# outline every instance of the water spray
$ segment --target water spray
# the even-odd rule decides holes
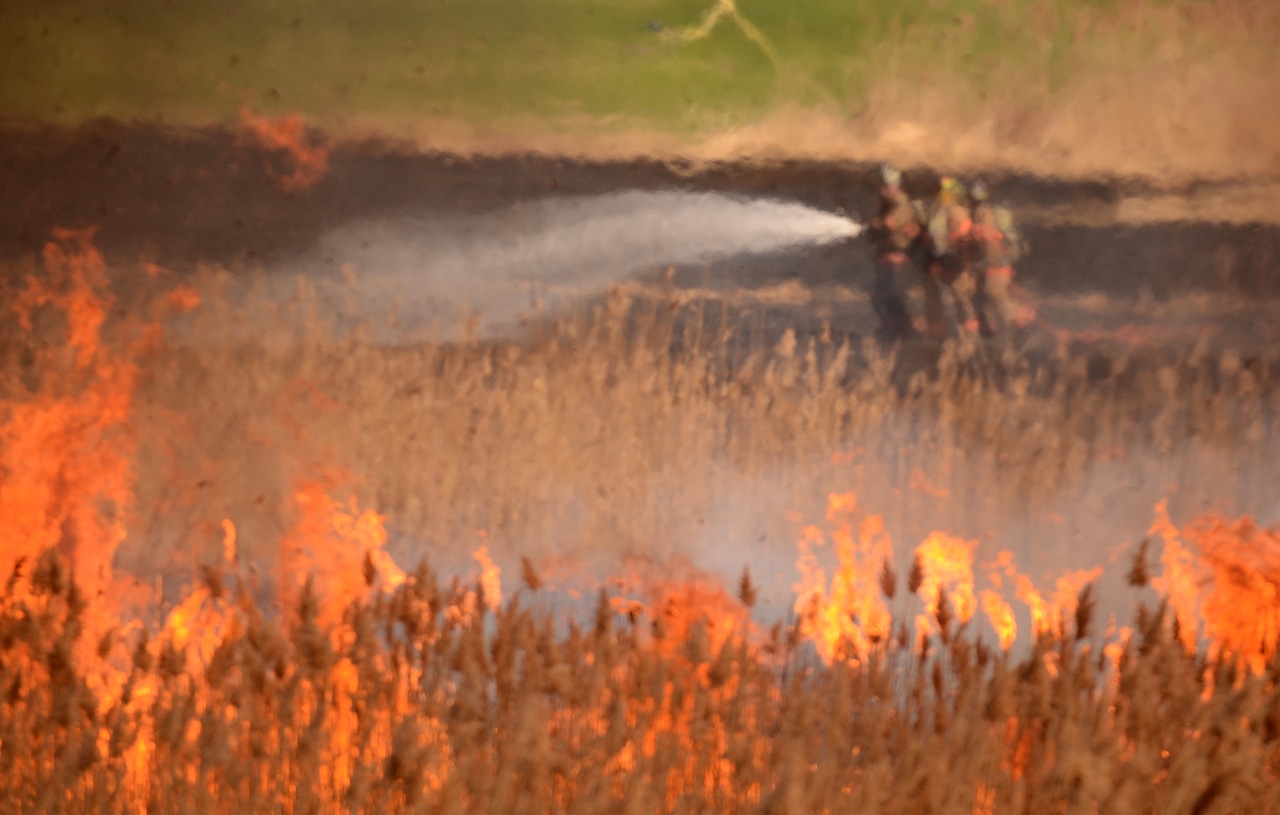
[[[742,256],[772,254],[845,241],[859,236],[864,228],[853,218],[788,201],[740,198],[717,193],[627,191],[602,195],[527,202],[486,215],[432,220],[411,217],[349,225],[325,236],[313,252],[275,271],[282,293],[293,289],[299,276],[317,283],[321,290],[358,304],[359,317],[377,321],[395,310],[402,328],[438,327],[447,338],[467,314],[478,314],[481,336],[517,336],[520,319],[539,309],[549,314],[606,291],[609,286],[671,266],[702,265]],[[347,279],[328,270],[347,269]]]

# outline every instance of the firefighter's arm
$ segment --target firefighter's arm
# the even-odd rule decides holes
[[[997,225],[1010,249],[1019,255],[1025,255],[1029,248],[1025,239],[1018,230],[1011,212],[1002,206],[996,209]]]
[[[902,232],[911,238],[916,237],[920,231],[920,221],[917,211],[913,205],[904,201],[900,206],[896,207],[889,217],[888,224],[893,230]]]
[[[945,254],[951,250],[948,231],[945,217],[934,217],[927,225],[927,229],[928,235],[935,249],[938,253]]]

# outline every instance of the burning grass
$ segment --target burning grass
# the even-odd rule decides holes
[[[822,663],[806,655],[802,629],[777,627],[765,637],[710,637],[712,618],[673,634],[653,607],[619,615],[602,592],[593,623],[557,630],[548,616],[524,607],[537,593],[525,587],[490,613],[483,583],[444,585],[424,566],[393,589],[357,599],[334,628],[323,628],[315,595],[305,589],[285,619],[264,611],[235,570],[209,569],[204,578],[206,617],[187,638],[171,626],[156,639],[110,631],[90,646],[97,659],[122,666],[123,686],[115,697],[95,692],[82,651],[88,605],[52,553],[5,589],[0,620],[0,777],[18,811],[115,812],[300,811],[739,812],[1275,811],[1280,744],[1279,663],[1241,673],[1233,660],[1188,653],[1178,641],[1165,608],[1144,612],[1132,639],[1105,640],[1093,635],[1087,594],[1059,634],[1045,634],[1022,659],[994,650],[938,604],[934,632],[913,647],[905,637],[881,640],[855,660]]]
[[[1148,502],[1138,532],[1154,535],[1131,558],[1132,624],[1101,623],[1109,545],[1076,545],[1089,564],[1037,561],[972,528],[1009,503],[1049,515],[1057,493],[1075,502],[1094,468],[1151,453],[1157,469],[1192,468],[1223,452],[1235,469],[1200,473],[1207,489],[1248,499],[1248,478],[1266,472],[1276,399],[1265,366],[1194,353],[1171,362],[1096,365],[1076,357],[982,359],[952,348],[931,371],[914,372],[870,346],[853,347],[671,303],[610,296],[592,313],[560,322],[531,344],[376,347],[357,336],[335,340],[315,313],[278,311],[253,338],[220,343],[216,331],[236,318],[211,297],[146,291],[152,325],[119,314],[89,234],[59,233],[44,256],[45,274],[16,293],[17,322],[5,337],[0,516],[7,581],[0,599],[0,784],[16,811],[662,811],[1274,811],[1280,746],[1275,531],[1206,516],[1180,530]],[[799,568],[788,622],[771,623],[758,567],[769,544],[713,517],[727,494],[736,513],[771,491],[798,511],[785,521],[785,558]],[[723,535],[741,575],[735,598],[703,560],[677,569],[681,555],[702,555]],[[174,312],[190,312],[186,335],[214,342],[166,342],[156,326]],[[522,557],[518,589],[501,564]],[[442,580],[425,562],[466,577]]]

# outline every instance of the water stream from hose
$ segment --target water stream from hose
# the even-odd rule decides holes
[[[524,203],[484,215],[431,220],[407,217],[349,224],[327,234],[311,252],[273,273],[282,294],[296,289],[298,277],[306,278],[324,295],[339,299],[375,323],[396,312],[400,332],[434,330],[446,340],[467,315],[478,318],[480,337],[518,337],[520,319],[538,310],[549,314],[606,291],[610,285],[670,266],[705,264],[738,256],[768,254],[848,240],[859,235],[863,228],[849,217],[786,201],[738,198],[715,193],[625,191],[598,196],[563,198]]]

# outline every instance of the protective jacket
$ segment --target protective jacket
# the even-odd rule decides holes
[[[920,228],[915,211],[907,195],[899,188],[884,188],[881,193],[878,213],[872,222],[870,231],[875,247],[878,259],[894,259],[905,262],[906,254],[920,233]]]
[[[972,212],[972,232],[974,240],[975,260],[983,269],[1000,269],[1009,268],[1021,258],[1026,246],[1017,230],[1010,210],[984,202],[974,206]]]
[[[938,259],[945,259],[953,263],[966,264],[971,258],[971,249],[973,224],[969,210],[957,202],[939,202],[930,214],[927,223],[927,228],[931,253]]]

